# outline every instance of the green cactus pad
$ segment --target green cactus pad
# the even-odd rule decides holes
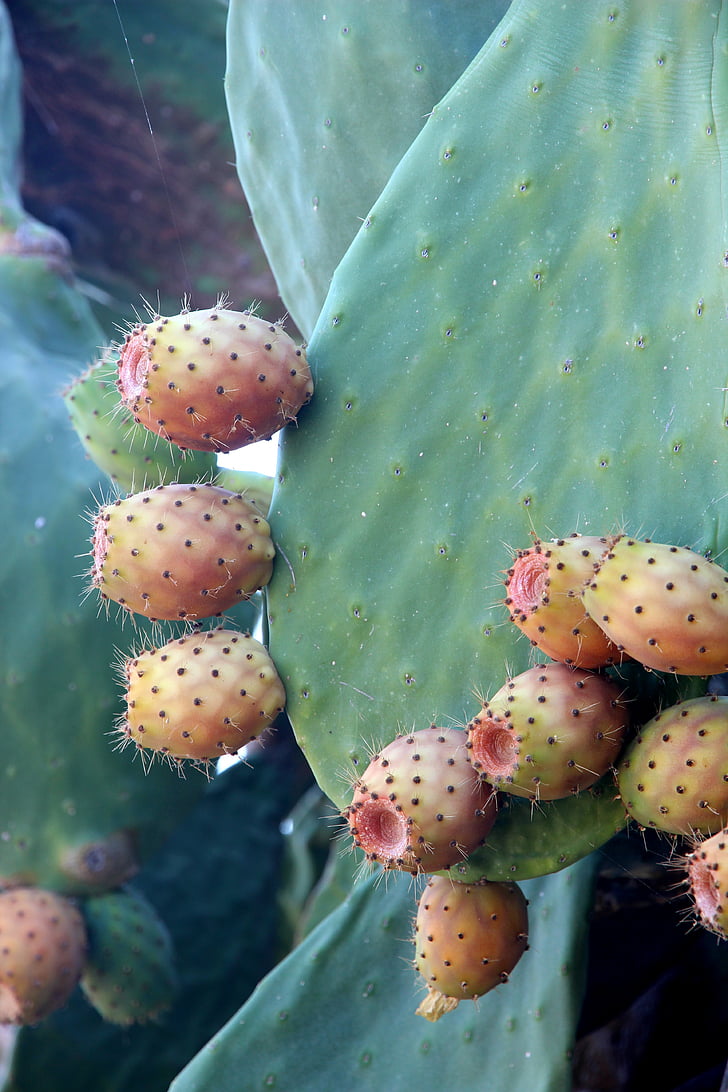
[[[502,572],[534,532],[543,536],[639,529],[716,554],[726,546],[728,439],[725,408],[724,191],[720,146],[724,88],[714,77],[717,2],[699,6],[650,2],[622,10],[517,1],[472,65],[435,110],[368,217],[336,273],[308,350],[317,385],[317,397],[284,442],[270,518],[291,568],[278,564],[270,592],[271,650],[287,688],[292,725],[321,785],[340,807],[347,801],[347,777],[373,742],[380,745],[404,727],[466,722],[477,709],[474,690],[493,692],[511,674],[530,665],[530,645],[510,626],[502,598]],[[559,836],[544,859],[572,853]],[[611,828],[612,802],[607,800],[605,829]]]
[[[560,871],[598,848],[627,825],[627,817],[624,807],[619,799],[612,775],[608,775],[590,789],[564,800],[535,804],[524,799],[501,798],[500,811],[494,828],[484,847],[473,852],[467,861],[450,869],[451,877],[460,882],[476,882],[480,879],[503,881],[528,879]]]
[[[169,1092],[228,1092],[241,1087],[240,1074],[245,1073],[245,1088],[272,1088],[285,1092],[318,1092],[322,1089],[345,1089],[356,1092],[377,1088],[435,1090],[454,1086],[482,1088],[485,1073],[493,1075],[492,1088],[506,1088],[516,1065],[518,1085],[533,1092],[548,1092],[569,1087],[571,1036],[580,1001],[582,976],[578,968],[592,886],[592,861],[582,863],[562,873],[522,885],[529,902],[529,946],[507,983],[476,1003],[464,1002],[434,1025],[414,1014],[423,992],[411,963],[415,951],[411,939],[418,892],[404,876],[388,876],[386,886],[372,879],[357,886],[351,896],[261,983],[249,1001],[174,1081]]]
[[[282,297],[304,336],[310,335],[335,268],[397,162],[423,124],[433,106],[459,76],[508,7],[507,0],[439,0],[426,4],[392,4],[387,0],[333,0],[323,13],[312,4],[288,5],[283,13],[277,0],[232,0],[229,13],[226,89],[236,153],[236,166]]]

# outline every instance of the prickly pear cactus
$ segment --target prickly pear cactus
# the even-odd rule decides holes
[[[294,16],[284,36],[276,5],[231,4],[229,55],[245,60],[227,82],[242,175],[253,192],[277,170],[284,180],[272,205],[250,198],[259,229],[280,275],[285,301],[306,335],[317,395],[285,438],[269,515],[282,559],[266,592],[271,650],[285,686],[293,729],[333,807],[344,809],[368,756],[398,734],[435,722],[462,728],[503,683],[533,663],[531,645],[510,626],[501,575],[535,536],[647,531],[717,556],[725,547],[726,422],[724,356],[726,239],[724,159],[726,20],[718,0],[701,5],[634,0],[620,6],[516,0],[465,73],[454,61],[454,82],[408,149],[379,139],[392,111],[371,107],[373,60],[382,65],[385,94],[407,87],[425,39],[396,33],[408,19],[374,3],[363,8],[340,1],[321,19]],[[428,1030],[415,1013],[416,985],[405,942],[414,909],[412,879],[361,883],[262,983],[244,1007],[173,1083],[176,1092],[237,1088],[243,1071],[251,1085],[294,1089],[436,1086],[483,1082],[483,1059],[506,1088],[517,1060],[532,1089],[565,1089],[581,993],[586,919],[597,848],[626,820],[609,772],[594,788],[535,809],[527,799],[506,805],[481,849],[450,869],[453,880],[525,880],[532,905],[530,943],[507,985]],[[329,58],[336,96],[355,119],[374,118],[320,149],[315,126],[336,130],[336,112],[319,113],[322,98],[286,59],[279,40],[295,41],[295,56]],[[360,228],[351,245],[351,210],[332,202],[359,171],[367,143],[385,149],[364,186]],[[250,125],[251,88],[257,103],[285,102],[275,126],[261,136],[267,105]],[[438,35],[459,5],[431,5]]]
[[[131,637],[130,630],[100,617],[91,603],[82,604],[82,555],[88,552],[85,513],[101,485],[100,476],[83,456],[59,394],[65,381],[91,359],[104,336],[71,278],[66,251],[58,235],[25,216],[15,189],[19,133],[12,125],[18,97],[18,70],[11,64],[2,67],[3,134],[0,194],[7,195],[0,209],[0,493],[3,515],[0,537],[0,614],[3,624],[0,699],[0,887],[9,882],[36,883],[67,894],[94,891],[126,880],[197,800],[204,788],[204,778],[171,784],[160,769],[146,778],[109,745],[118,694],[109,666]],[[0,46],[12,58],[12,39],[5,9],[0,7]]]
[[[724,371],[726,238],[722,157],[726,136],[725,19],[721,3],[565,4],[516,0],[471,65],[438,104],[371,207],[334,274],[307,349],[317,397],[284,441],[270,517],[289,566],[278,566],[268,593],[271,650],[284,680],[293,727],[321,786],[339,808],[349,803],[349,781],[375,746],[428,722],[464,724],[506,678],[532,664],[530,645],[513,630],[503,603],[502,573],[536,536],[645,531],[716,556],[727,546],[724,486],[728,461]],[[356,945],[378,973],[386,957],[381,928],[396,900],[387,892],[358,892],[261,986],[242,1013],[177,1081],[176,1090],[232,1087],[242,1058],[279,1019],[280,1042],[260,1063],[259,1082],[281,1085],[363,1087],[377,1077],[392,1084],[392,1063],[364,1045],[371,1025],[359,1002],[316,1010],[335,995],[329,960],[343,956],[349,984]],[[527,876],[554,870],[595,848],[620,825],[612,781],[536,814],[513,803],[468,881],[517,860]],[[307,249],[301,278],[300,235],[254,203],[258,229],[277,266],[299,271],[281,282],[285,302],[307,333],[315,283],[327,284],[329,259]],[[410,1037],[397,1055],[409,1085],[438,1086],[432,1060],[446,1041],[447,1060],[467,1079],[467,1050],[452,1051],[452,1025],[428,1033],[426,1048]],[[508,987],[520,1018],[532,1010],[524,981],[557,980],[548,953],[565,940],[564,925],[547,915],[542,939],[526,954]],[[295,155],[297,119],[313,104],[278,70],[263,82],[257,61],[249,85],[294,105],[275,133]],[[588,900],[589,866],[587,862],[537,882],[578,917]],[[566,1087],[557,1056],[569,1048],[568,1011],[579,992],[572,983],[560,1031],[537,1048],[543,1087]],[[317,1074],[300,1071],[301,1042],[309,1044],[323,1017],[327,1040],[354,1040],[361,1053],[328,1060],[329,1051],[315,1050]],[[242,147],[262,139],[246,115],[245,93],[229,79],[229,99],[243,178],[252,180]],[[362,68],[375,52],[367,38],[346,31],[348,60]],[[387,982],[388,1027],[412,1001],[412,977],[397,999]],[[316,194],[322,179],[311,156],[295,187]],[[240,43],[248,4],[232,4],[229,43]],[[302,973],[303,961],[324,954],[327,981]],[[253,34],[247,40],[272,71],[275,50]],[[309,26],[296,44],[309,54],[325,40]],[[284,994],[282,984],[305,981],[307,993]],[[528,1028],[509,1053],[534,1046]],[[576,929],[569,958],[580,958]],[[501,1047],[494,1029],[487,1056]],[[357,161],[341,151],[343,170]]]
[[[81,846],[102,853],[106,838],[121,830],[132,831],[137,853],[148,854],[205,788],[193,780],[171,785],[158,770],[146,778],[110,746],[109,736],[117,709],[116,686],[109,666],[131,639],[131,630],[101,616],[90,602],[82,603],[80,574],[88,531],[83,515],[100,480],[83,457],[57,394],[65,376],[100,337],[74,290],[38,255],[0,255],[0,320],[3,330],[0,425],[4,455],[0,475],[4,517],[0,569],[0,605],[6,637],[2,657],[3,685],[0,697],[3,763],[0,814],[0,883],[13,878],[70,891],[87,889],[86,872],[65,866]]]
[[[304,769],[292,743],[264,752],[252,766],[240,763],[213,780],[188,819],[175,830],[161,851],[147,860],[130,887],[147,899],[173,937],[176,989],[170,1009],[153,1020],[124,1027],[101,1017],[79,988],[67,1006],[36,1027],[20,1031],[6,1092],[131,1092],[164,1092],[183,1066],[233,1014],[280,957],[277,914],[260,912],[262,907],[273,907],[280,887],[284,838],[279,826],[307,782],[300,779]],[[112,956],[102,958],[106,974],[122,963],[126,988],[114,992],[111,1017],[130,1001],[139,1016],[133,995],[139,985],[138,962],[145,949],[144,943],[131,960],[116,947]],[[145,989],[142,1004],[156,1003],[170,978],[163,948],[153,990]],[[94,920],[99,916],[93,907],[108,905],[101,896],[82,901]],[[98,950],[92,941],[92,975],[100,986]],[[138,949],[132,934],[126,941]],[[146,942],[153,936],[145,926]]]

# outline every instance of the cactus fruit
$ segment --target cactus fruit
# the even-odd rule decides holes
[[[89,949],[80,984],[87,999],[107,1022],[124,1026],[147,1022],[155,1019],[171,1005],[177,983],[171,939],[167,928],[147,900],[129,888],[85,900],[83,912],[88,934]]]
[[[65,897],[37,887],[19,887],[0,892],[0,1024],[34,1025],[65,1004],[80,979],[86,954],[87,936],[82,916],[74,903]]]
[[[428,728],[398,736],[372,758],[366,770],[355,783],[352,802],[343,812],[356,846],[363,849],[369,862],[414,873],[439,871],[459,862],[484,841],[493,825],[496,815],[495,795],[490,785],[482,782],[467,761],[464,736],[459,730],[449,730],[432,725]]]
[[[153,316],[148,323],[137,323],[127,334],[121,350],[117,384],[122,401],[138,423],[184,449],[218,452],[235,450],[257,440],[266,439],[294,419],[313,393],[313,383],[304,352],[278,324],[270,324],[248,312],[238,312],[218,306],[207,310],[187,311],[172,317]]]
[[[61,394],[71,422],[87,455],[101,469],[123,490],[131,491],[145,488],[147,484],[178,480],[196,480],[212,476],[215,471],[215,456],[209,453],[197,452],[182,452],[175,446],[162,442],[134,420],[131,413],[119,406],[119,396],[116,384],[118,365],[111,355],[107,354],[70,382]]]
[[[629,815],[640,825],[687,836],[695,833],[712,835],[728,823],[728,698],[711,695],[680,702],[666,709],[643,726],[624,752],[617,767],[617,782],[623,803]]]
[[[270,580],[275,552],[267,521],[242,496],[210,484],[187,485],[178,482],[143,491],[100,507],[93,521],[91,582],[104,600],[113,600],[126,609],[154,619],[193,620],[218,614],[247,598]]]
[[[190,759],[202,764],[236,751],[259,736],[285,706],[284,687],[264,646],[250,636],[224,628],[193,633],[127,659],[123,666],[127,708],[118,728],[123,742],[133,741],[136,745],[174,760]]]
[[[528,927],[527,900],[516,883],[459,884],[448,877],[432,876],[419,901],[415,930],[415,966],[427,984],[427,995],[416,1012],[432,1022],[455,1007],[460,1000],[478,998],[500,984],[505,982],[528,946]]]
[[[728,900],[726,896],[728,889],[728,828],[719,831],[707,839],[698,841],[686,860],[689,893],[697,919],[703,926],[724,939],[728,939]]]
[[[587,611],[614,643],[645,666],[657,670],[686,675],[708,675],[728,671],[728,573],[714,563],[688,549],[619,535],[612,539],[581,594]]]
[[[627,723],[627,716],[619,685],[607,677],[558,663],[537,665],[506,682],[468,725],[468,750],[470,763],[494,786],[519,796],[548,800],[566,797],[592,785],[611,768],[620,751]]]
[[[583,668],[596,668],[620,661],[622,656],[600,627],[586,613],[581,597],[582,588],[593,572],[594,561],[600,557],[607,545],[606,538],[573,534],[567,538],[546,542],[536,539],[532,547],[518,551],[505,581],[507,592],[505,603],[509,610],[511,620],[541,652],[555,660]]]

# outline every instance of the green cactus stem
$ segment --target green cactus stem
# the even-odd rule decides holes
[[[427,1024],[414,1012],[423,994],[411,962],[414,952],[410,939],[418,894],[404,875],[389,875],[385,893],[374,878],[365,882],[263,981],[247,1003],[174,1081],[169,1092],[228,1092],[239,1087],[242,1072],[248,1087],[290,1090],[348,1089],[359,1092],[376,1087],[433,1089],[451,1087],[454,1079],[464,1087],[482,1087],[485,1078],[498,1090],[514,1079],[535,1092],[568,1088],[571,1041],[583,983],[578,954],[586,925],[585,913],[591,893],[592,861],[586,861],[560,874],[526,882],[522,889],[529,901],[529,947],[507,983],[474,1004],[466,1001],[435,1024]]]

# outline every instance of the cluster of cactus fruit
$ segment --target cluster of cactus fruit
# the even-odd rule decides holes
[[[93,513],[89,593],[96,592],[103,608],[116,607],[136,628],[143,618],[154,641],[118,661],[126,708],[116,728],[119,747],[131,744],[144,756],[160,756],[181,770],[185,761],[206,770],[219,756],[236,753],[272,724],[285,705],[285,689],[264,644],[221,615],[259,592],[271,579],[275,550],[266,516],[271,490],[258,479],[228,472],[232,485],[243,479],[244,491],[225,488],[225,471],[211,481],[215,468],[202,453],[229,450],[268,436],[290,420],[313,393],[305,354],[279,326],[267,324],[251,313],[231,311],[220,303],[214,308],[135,325],[116,354],[116,383],[110,384],[111,349],[64,392],[71,419],[88,452],[115,478],[120,494]],[[77,984],[106,1021],[123,1025],[151,1020],[170,1005],[176,983],[170,937],[152,908],[139,894],[120,885],[121,877],[75,899],[37,886],[12,885],[0,893],[0,1023],[35,1024],[65,1004]],[[144,424],[164,450],[145,457]],[[180,461],[199,481],[190,483],[174,480]],[[134,492],[135,477],[141,473],[145,488]],[[170,637],[163,632],[165,622],[179,627]]]
[[[619,534],[600,538],[575,535],[518,551],[505,580],[510,619],[551,662],[538,664],[505,682],[461,731],[433,726],[398,737],[378,752],[355,782],[353,800],[344,813],[353,841],[370,863],[418,874],[446,871],[485,843],[498,818],[498,793],[507,793],[539,803],[573,796],[611,774],[628,816],[642,826],[697,840],[688,858],[686,875],[699,921],[725,936],[726,912],[724,905],[728,808],[728,698],[710,694],[663,709],[633,734],[627,690],[619,668],[629,660],[649,671],[701,676],[728,672],[728,572],[694,551]],[[447,875],[431,878],[420,899],[415,930],[416,966],[427,983],[427,996],[417,1012],[434,1021],[463,999],[477,997],[505,980],[527,946],[527,906],[515,885],[487,881],[464,884]]]
[[[415,965],[427,992],[416,1012],[431,1021],[504,983],[528,946],[528,903],[517,883],[487,879],[461,883],[448,873],[486,843],[499,818],[501,793],[540,803],[574,796],[612,775],[628,816],[642,826],[695,839],[685,867],[697,917],[708,927],[725,936],[724,882],[728,789],[728,699],[708,694],[663,710],[637,728],[620,669],[629,662],[649,671],[702,676],[728,672],[728,574],[715,563],[687,549],[617,535],[601,537],[574,535],[517,551],[505,580],[508,615],[542,657],[550,658],[506,680],[462,729],[433,726],[399,735],[371,756],[343,813],[352,841],[370,864],[428,877],[414,923]],[[225,623],[203,630],[202,624],[254,595],[270,581],[276,556],[265,501],[211,481],[162,481],[100,505],[93,518],[90,581],[102,604],[154,624],[177,623],[184,631],[120,661],[126,708],[118,727],[120,743],[180,765],[187,760],[202,766],[255,740],[285,706],[285,689],[264,644]],[[118,352],[116,392],[127,439],[139,443],[128,419],[186,453],[225,452],[271,434],[311,399],[312,383],[304,353],[280,328],[219,306],[136,325]],[[63,940],[62,987],[37,982],[6,1009],[5,1018],[35,1021],[64,1001],[78,980],[99,1011],[118,1022],[137,1018],[123,1000],[104,1001],[104,956],[89,960],[86,940],[115,920],[120,910],[91,902],[85,927],[79,910],[66,901],[48,919],[75,922],[75,941]],[[89,441],[88,383],[109,386],[108,356],[67,393],[67,403],[85,444]],[[5,985],[22,980],[13,962],[15,945],[6,945]],[[118,952],[106,948],[110,980],[118,978]],[[116,441],[95,429],[96,450]],[[160,1003],[172,987],[167,973]]]
[[[285,707],[285,689],[262,642],[225,624],[202,632],[201,621],[217,617],[267,586],[272,574],[275,549],[261,500],[207,481],[192,483],[164,482],[101,505],[93,517],[91,583],[103,602],[153,622],[180,622],[186,630],[157,647],[141,649],[120,663],[127,710],[118,727],[122,742],[178,763],[188,760],[203,765],[237,751],[258,737]],[[134,325],[120,348],[117,367],[118,411],[183,452],[226,452],[273,435],[311,398],[313,387],[304,351],[277,325],[268,324],[251,313],[230,310],[220,301],[216,307],[170,317],[152,316],[150,323]]]
[[[370,863],[430,877],[416,912],[414,961],[428,992],[417,1012],[431,1020],[505,982],[528,945],[527,903],[517,884],[487,880],[462,884],[445,873],[485,844],[498,818],[501,792],[531,800],[534,805],[575,795],[612,773],[628,815],[641,825],[697,840],[686,864],[698,919],[724,936],[725,826],[728,822],[728,699],[708,694],[662,710],[634,732],[620,667],[632,662],[649,671],[704,676],[728,671],[728,573],[695,551],[619,535],[600,537],[576,535],[519,550],[507,572],[505,603],[512,621],[548,661],[507,679],[461,730],[434,725],[399,736],[373,755],[344,814],[354,844]],[[257,739],[285,707],[285,689],[264,644],[225,623],[203,630],[202,624],[254,595],[270,581],[276,556],[265,501],[210,481],[162,481],[100,505],[93,518],[90,581],[102,604],[153,623],[176,622],[184,631],[121,660],[126,709],[119,722],[120,742],[179,765],[186,761],[205,766]],[[127,437],[130,420],[186,453],[225,452],[271,434],[294,417],[314,389],[304,353],[280,328],[220,306],[136,325],[119,349],[115,388]],[[87,937],[112,924],[120,911],[90,904],[88,930],[79,910],[66,900],[31,890],[4,895],[9,917],[1,980],[8,997],[2,1019],[32,1023],[63,1003],[77,981],[102,1013],[120,1022],[137,1018],[123,1000],[105,1001],[103,958],[88,959]],[[63,927],[63,960],[44,963],[54,983],[31,977],[25,989],[17,962],[18,936],[30,914],[32,938]],[[88,383],[108,386],[109,378],[93,369],[67,392],[67,403],[85,443],[89,438]],[[109,948],[110,977],[118,979],[118,951]],[[39,962],[32,944],[26,954]]]

